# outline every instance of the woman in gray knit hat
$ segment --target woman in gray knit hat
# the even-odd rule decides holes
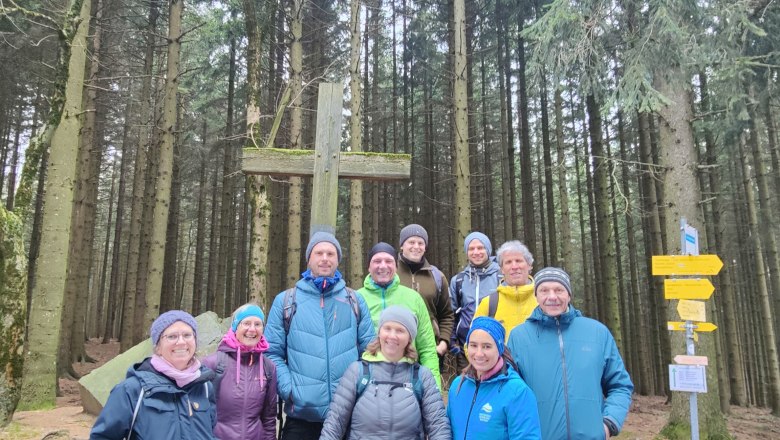
[[[206,440],[215,439],[213,432],[216,422],[216,404],[213,384],[214,372],[201,364],[195,355],[197,347],[197,323],[189,313],[177,309],[162,314],[151,324],[150,333],[154,354],[128,370],[126,379],[113,388],[90,434],[90,440],[113,439],[179,439]]]
[[[417,334],[417,317],[408,309],[399,305],[391,305],[380,314],[378,338],[370,343],[361,360],[350,365],[341,380],[331,403],[321,435],[320,440],[340,440],[348,432],[348,439],[382,439],[389,438],[450,440],[451,433],[442,398],[432,374],[428,368],[417,364],[417,354],[412,344]]]

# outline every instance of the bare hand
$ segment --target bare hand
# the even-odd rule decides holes
[[[604,428],[605,435],[605,439],[610,439],[610,433],[609,429],[606,424],[603,424]]]
[[[446,353],[448,345],[447,344],[445,341],[440,341],[436,348],[437,352],[439,356],[443,356]]]

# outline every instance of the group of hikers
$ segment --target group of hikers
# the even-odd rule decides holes
[[[400,230],[398,251],[389,243],[379,242],[368,253],[368,273],[359,291],[348,288],[338,268],[343,252],[334,234],[314,232],[306,249],[307,269],[295,286],[276,295],[267,317],[257,304],[244,304],[233,313],[231,326],[222,339],[216,352],[200,360],[195,356],[198,330],[194,317],[179,309],[162,313],[150,327],[153,355],[129,369],[125,380],[114,387],[91,432],[90,439],[276,439],[278,402],[283,402],[284,417],[278,432],[281,439],[489,439],[607,439],[619,433],[631,403],[633,386],[611,333],[602,323],[585,317],[571,303],[573,292],[569,276],[562,268],[546,267],[531,276],[533,257],[526,246],[515,240],[502,244],[492,258],[492,245],[485,233],[473,232],[465,238],[466,268],[449,280],[424,257],[429,244],[427,230],[413,223]],[[441,371],[447,356],[460,373],[451,381],[444,403]]]

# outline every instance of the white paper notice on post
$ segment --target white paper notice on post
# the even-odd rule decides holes
[[[700,365],[683,365],[669,364],[670,390],[675,391],[702,393],[707,393],[706,371],[704,366]]]

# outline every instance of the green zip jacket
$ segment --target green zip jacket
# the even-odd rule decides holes
[[[441,391],[441,381],[438,355],[436,351],[436,339],[426,305],[420,294],[413,290],[400,284],[400,277],[396,274],[392,282],[386,287],[381,287],[374,282],[370,275],[365,276],[363,287],[357,291],[367,303],[375,330],[379,332],[378,325],[381,312],[390,305],[400,305],[406,307],[414,313],[418,322],[418,333],[414,342],[414,346],[419,356],[419,363],[431,370],[438,386]]]

